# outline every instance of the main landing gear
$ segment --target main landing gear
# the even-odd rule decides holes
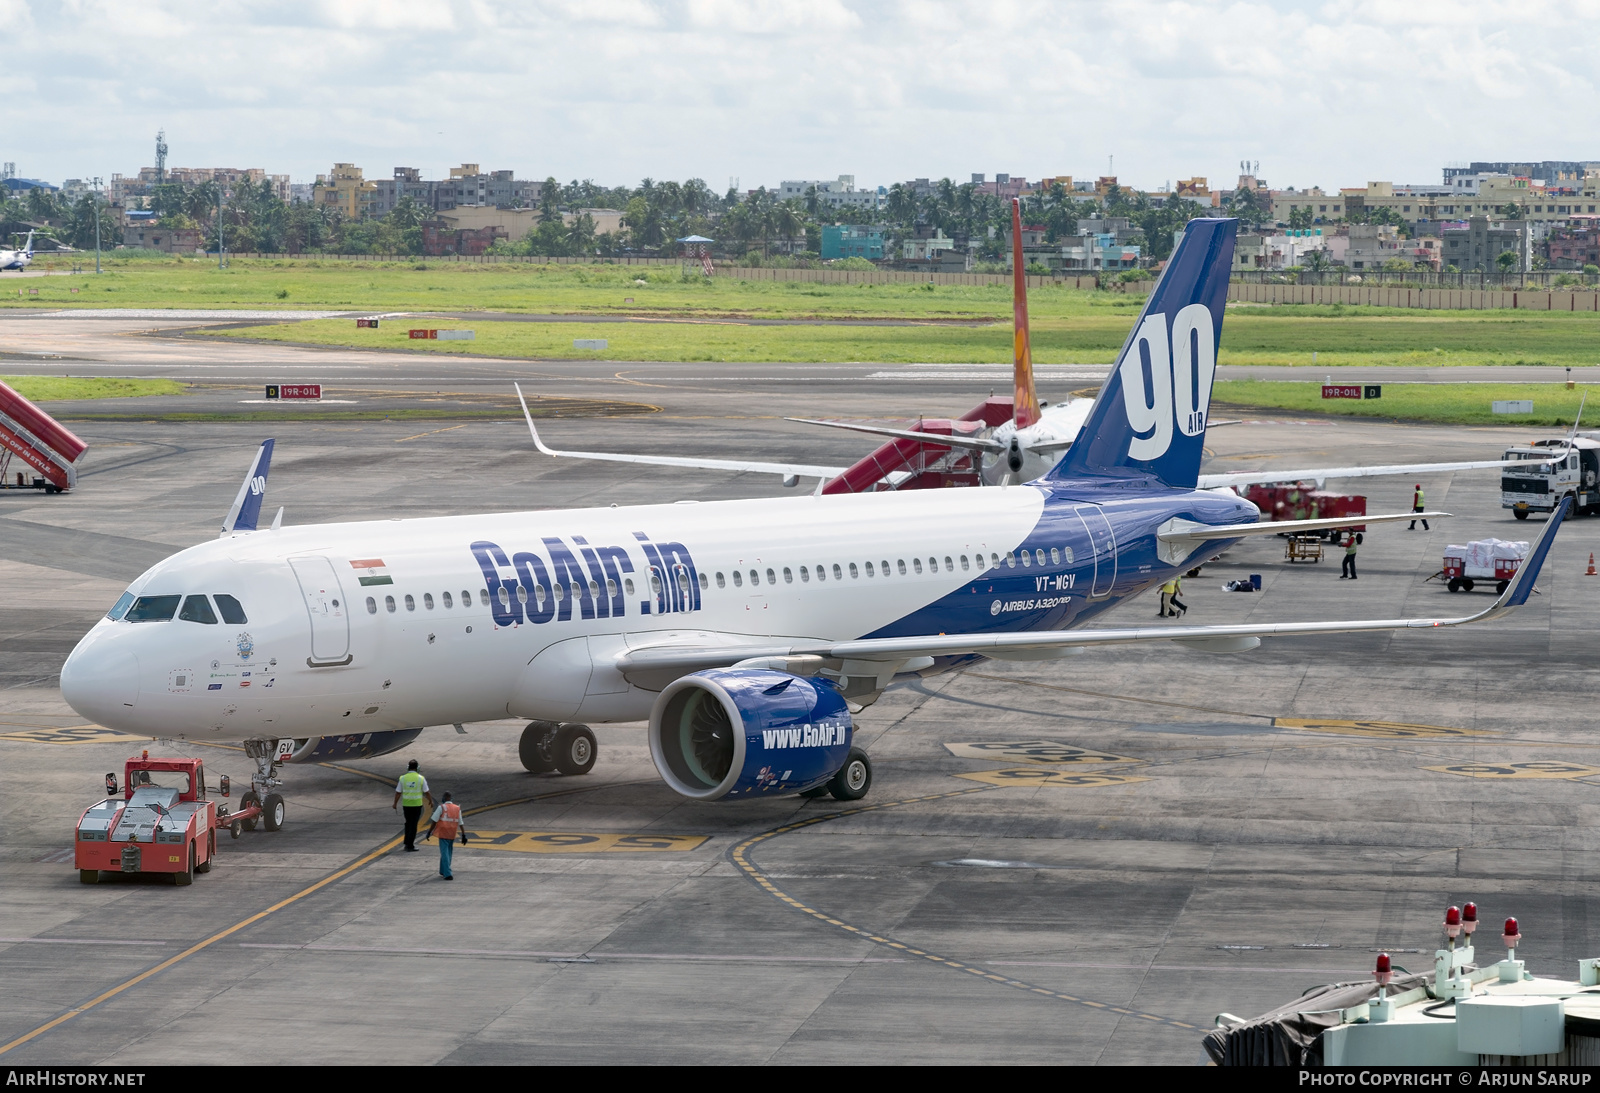
[[[588,726],[580,724],[560,724],[549,721],[530,721],[519,740],[519,758],[526,769],[533,773],[548,773],[553,770],[565,775],[586,775],[593,767],[597,753],[597,744],[594,734]]]
[[[817,798],[826,793],[841,801],[855,801],[864,798],[870,789],[872,781],[872,771],[870,759],[861,748],[851,747],[846,762],[829,782],[800,794],[807,798]]]
[[[247,756],[256,763],[256,771],[251,780],[251,788],[240,796],[239,810],[242,815],[253,807],[259,811],[228,823],[232,837],[237,839],[242,830],[254,831],[258,823],[271,833],[280,830],[286,818],[286,807],[283,797],[272,790],[282,785],[276,774],[282,762],[279,752],[279,741],[275,739],[250,739],[242,742]],[[220,819],[227,823],[228,815],[225,805],[218,808]]]

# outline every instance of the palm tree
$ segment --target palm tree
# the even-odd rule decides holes
[[[775,205],[772,214],[773,233],[791,244],[789,248],[792,253],[792,239],[804,233],[804,211],[798,200],[792,199]]]

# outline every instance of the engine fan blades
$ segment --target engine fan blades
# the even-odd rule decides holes
[[[733,731],[726,710],[711,696],[702,692],[693,711],[690,728],[690,744],[696,761],[715,784],[721,782],[731,768],[733,756]]]

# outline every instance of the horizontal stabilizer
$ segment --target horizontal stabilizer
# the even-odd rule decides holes
[[[1519,465],[1526,466],[1530,460],[1492,460],[1445,463],[1276,470],[1200,475],[1197,484],[1199,490],[1257,484],[1269,484],[1390,475],[1413,475],[1496,468]],[[1552,462],[1565,457],[1566,451],[1552,453]]]
[[[1306,520],[1266,522],[1253,524],[1214,526],[1177,519],[1171,520],[1158,531],[1157,538],[1163,542],[1196,542],[1234,538],[1245,536],[1298,534],[1409,520],[1449,518],[1454,515],[1443,511],[1412,511],[1400,514],[1366,515]]]

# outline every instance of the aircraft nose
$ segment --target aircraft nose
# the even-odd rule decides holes
[[[139,662],[137,656],[123,645],[106,641],[96,635],[89,635],[78,644],[63,666],[60,679],[63,698],[80,716],[110,726],[133,709],[138,696]]]

